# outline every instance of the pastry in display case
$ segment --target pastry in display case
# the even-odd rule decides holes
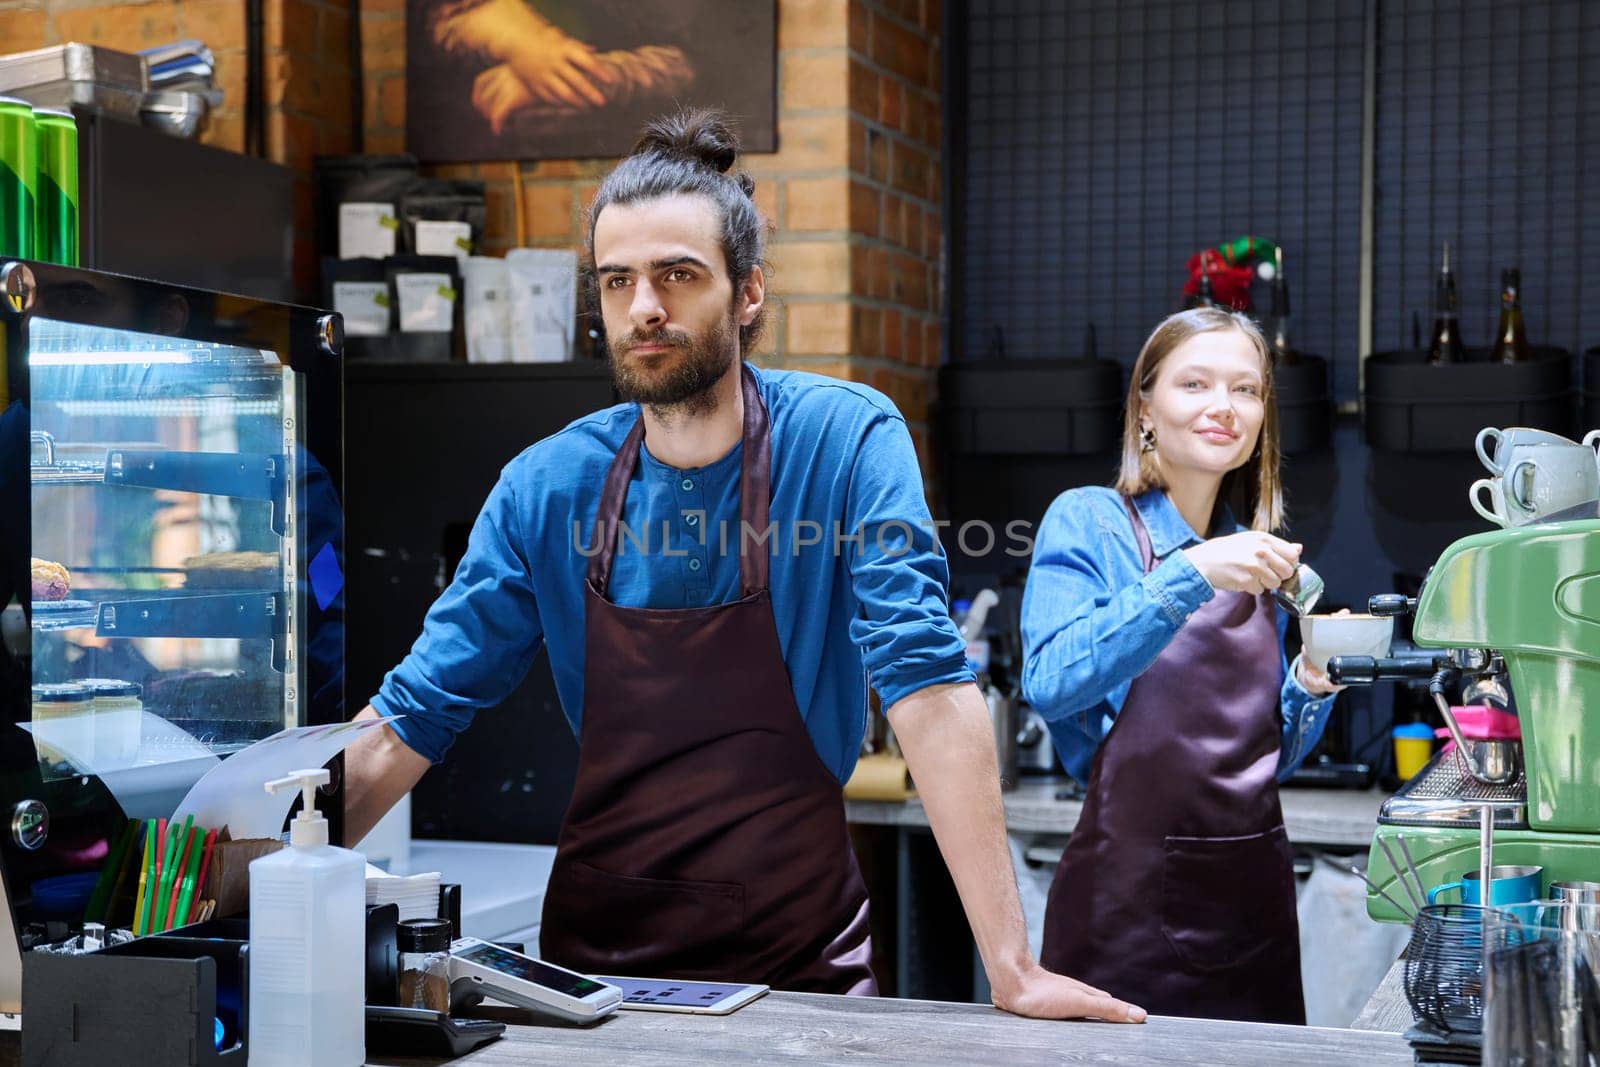
[[[220,759],[289,727],[344,720],[341,402],[341,335],[338,318],[320,311],[19,260],[0,264],[5,372],[0,379],[0,702],[10,724],[0,723],[0,865],[19,947],[77,929],[109,851],[129,821],[168,817],[191,786]],[[12,1010],[5,979],[6,938],[0,930],[0,1010]],[[114,926],[116,901],[95,900],[95,916]],[[343,804],[331,797],[321,806],[335,817]]]

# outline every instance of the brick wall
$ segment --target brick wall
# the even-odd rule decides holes
[[[203,40],[215,53],[217,82],[226,92],[222,107],[211,115],[201,139],[206,143],[238,151],[244,144],[245,25],[244,6],[241,0],[147,0],[143,2],[106,3],[95,0],[0,0],[0,53],[6,54],[69,42],[82,42],[130,52],[188,37]]]
[[[868,382],[889,395],[909,421],[927,474],[931,474],[928,432],[940,354],[940,266],[943,246],[940,207],[940,30],[941,0],[851,0],[849,50],[851,286],[852,298],[852,376],[866,368]]]
[[[345,0],[263,0],[264,156],[295,169],[296,287],[307,300],[317,292],[311,160],[316,153],[347,152],[352,148],[351,73],[348,58],[348,5]],[[244,149],[246,15],[244,0],[134,0],[107,4],[101,0],[0,0],[0,52],[8,53],[67,42],[95,44],[130,52],[188,37],[202,40],[215,54],[216,81],[224,93],[223,105],[209,116],[201,141],[236,152]]]
[[[890,395],[908,419],[925,464],[939,350],[939,267],[942,248],[939,199],[940,0],[779,0],[779,151],[744,159],[757,182],[757,202],[773,224],[770,289],[776,298],[756,359],[765,364],[806,369],[868,383]],[[317,291],[310,162],[317,153],[347,152],[352,146],[346,0],[264,0],[265,154],[300,173],[296,186],[296,284],[308,298]],[[187,36],[202,38],[215,51],[225,104],[212,117],[203,140],[235,151],[244,147],[244,0],[0,0],[0,39],[6,52],[74,40],[133,50]],[[535,246],[577,247],[582,241],[582,212],[613,160],[556,160],[517,164],[496,162],[431,167],[437,175],[482,178],[488,190],[487,252],[500,254],[517,243],[516,191],[520,177],[524,243]],[[396,152],[405,148],[405,0],[361,0],[365,151]]]
[[[906,416],[927,467],[929,414],[938,359],[939,159],[940,0],[779,0],[779,152],[745,157],[744,164],[755,178],[757,203],[773,224],[768,295],[776,296],[756,359],[766,365],[805,369],[868,383],[890,395]],[[488,189],[487,251],[498,254],[516,243],[516,179],[520,170],[525,244],[575,248],[583,242],[582,213],[614,159],[447,165],[428,168],[432,174],[483,179]],[[405,150],[405,0],[362,0],[367,152]]]

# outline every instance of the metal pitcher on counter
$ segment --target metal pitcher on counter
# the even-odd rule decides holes
[[[1014,696],[1003,691],[991,681],[983,689],[993,728],[1001,787],[1003,791],[1014,789],[1019,782],[1019,748],[1018,702]]]

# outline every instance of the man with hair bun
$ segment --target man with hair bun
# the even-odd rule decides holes
[[[1005,834],[989,716],[946,608],[947,565],[927,509],[918,462],[904,420],[885,396],[861,385],[806,373],[757,369],[746,362],[765,312],[764,222],[752,199],[753,181],[734,167],[739,142],[720,113],[695,110],[649,123],[634,151],[603,180],[590,211],[585,286],[601,315],[615,383],[627,402],[580,419],[511,460],[485,504],[453,582],[430,610],[421,637],[361,715],[405,715],[357,742],[347,753],[347,827],[356,840],[444,754],[475,709],[497,704],[518,685],[541,644],[547,647],[563,707],[581,746],[577,776],[545,898],[540,948],[548,959],[586,973],[764,983],[798,991],[873,994],[866,894],[848,837],[840,784],[850,776],[864,731],[869,683],[887,710],[967,913],[999,1007],[1025,1015],[1142,1021],[1144,1011],[1040,966],[1029,951]]]

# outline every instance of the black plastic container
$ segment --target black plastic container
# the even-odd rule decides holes
[[[1374,449],[1403,452],[1471,450],[1478,431],[1486,426],[1530,426],[1570,436],[1573,429],[1572,355],[1562,349],[1534,348],[1535,360],[1510,364],[1488,361],[1486,349],[1468,349],[1462,363],[1438,365],[1427,364],[1425,351],[1414,350],[1374,353],[1367,360],[1365,372],[1364,422],[1367,443]]]
[[[418,159],[408,154],[374,155],[318,155],[314,161],[313,174],[316,187],[317,249],[319,256],[339,257],[338,233],[340,204],[349,201],[372,201],[398,204],[408,187],[418,180]]]
[[[208,1065],[246,1063],[248,1052],[248,941],[233,938],[166,935],[147,937],[80,957],[27,952],[24,956],[22,1062],[29,1067],[95,1067],[118,1063]],[[223,1029],[223,1049],[217,1050],[215,1032],[219,1019]],[[207,924],[187,930],[205,930]]]
[[[1044,359],[990,359],[946,364],[941,372],[940,399],[946,446],[953,455],[1064,456],[1104,452],[1118,447],[1123,399],[1121,365],[1110,360]]]
[[[1582,388],[1579,400],[1579,432],[1585,432],[1590,429],[1600,428],[1600,345],[1587,350],[1583,357],[1583,367]]]
[[[1285,455],[1301,454],[1325,447],[1331,439],[1332,421],[1332,404],[1329,386],[1329,365],[1323,357],[1300,353],[1296,363],[1278,363],[1273,369],[1274,387],[1277,400],[1280,450]]]

